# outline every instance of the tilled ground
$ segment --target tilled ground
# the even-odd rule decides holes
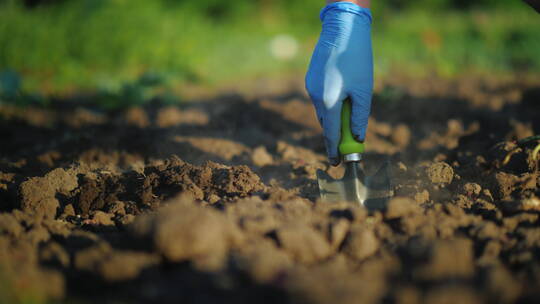
[[[393,79],[379,85],[369,129],[366,169],[372,172],[378,162],[391,161],[395,196],[384,210],[372,211],[346,203],[332,204],[319,202],[315,174],[318,167],[338,176],[343,168],[329,168],[325,162],[323,140],[311,106],[299,89],[273,93],[231,94],[169,106],[154,101],[145,106],[107,113],[92,106],[92,100],[55,100],[48,109],[0,107],[0,303],[56,300],[113,303],[133,302],[222,303],[479,303],[539,302],[540,298],[540,184],[538,147],[540,139],[531,136],[540,133],[540,91],[538,82],[482,81],[471,79],[457,81]]]

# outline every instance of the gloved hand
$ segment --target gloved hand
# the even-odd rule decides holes
[[[342,102],[349,96],[352,102],[351,129],[356,140],[364,142],[370,111],[373,86],[373,64],[371,40],[371,14],[370,10],[349,2],[337,2],[328,5],[321,11],[322,31],[318,42],[315,48],[306,77],[306,88],[315,107],[318,118],[323,130],[328,157],[331,164],[335,166],[339,164],[340,160],[338,149],[341,131],[341,116]]]

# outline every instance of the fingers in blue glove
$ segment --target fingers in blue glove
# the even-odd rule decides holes
[[[324,85],[314,87],[307,86],[307,90],[313,103],[314,103],[319,121],[323,129],[323,133],[327,153],[330,163],[335,166],[339,164],[340,158],[338,147],[341,136],[341,119],[342,101],[345,96],[340,90],[334,89],[341,86],[331,85],[332,90],[324,90]],[[339,80],[339,77],[335,77],[334,81]],[[307,81],[308,84],[314,82]]]
[[[336,102],[332,108],[326,110],[322,118],[323,132],[327,153],[329,160],[332,165],[336,166],[340,163],[339,145],[341,137],[341,120],[342,102]]]
[[[350,94],[352,102],[351,121],[351,130],[356,140],[360,142],[364,142],[366,135],[367,125],[368,127],[368,121],[371,109],[371,103],[372,93],[371,87],[363,91]]]

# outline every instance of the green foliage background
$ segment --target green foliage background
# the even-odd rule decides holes
[[[111,0],[30,1],[0,0],[0,71],[12,70],[23,77],[25,87],[46,92],[70,91],[78,89],[121,88],[123,83],[149,73],[158,74],[175,82],[191,81],[209,83],[217,83],[257,76],[305,70],[320,29],[319,12],[325,2],[321,0]],[[372,9],[374,15],[373,34],[376,72],[381,75],[395,71],[418,74],[433,72],[449,76],[472,72],[504,73],[519,72],[540,73],[540,16],[519,0],[415,0],[374,0]],[[299,53],[291,60],[280,60],[273,57],[269,49],[270,40],[278,34],[292,35],[299,42]]]

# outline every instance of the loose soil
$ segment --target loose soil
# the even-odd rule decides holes
[[[155,100],[142,107],[107,112],[96,107],[91,97],[53,100],[47,108],[0,106],[0,303],[53,301],[87,303],[452,303],[507,303],[540,301],[540,191],[539,156],[533,153],[540,140],[529,137],[540,132],[540,83],[467,79],[455,81],[433,79],[421,80],[395,78],[377,85],[367,138],[366,170],[371,173],[381,162],[391,162],[395,196],[383,210],[370,210],[346,203],[330,204],[319,201],[315,170],[323,169],[338,177],[344,168],[329,168],[325,158],[322,135],[311,106],[300,85],[243,93],[206,94],[210,98],[192,98],[172,107]]]

